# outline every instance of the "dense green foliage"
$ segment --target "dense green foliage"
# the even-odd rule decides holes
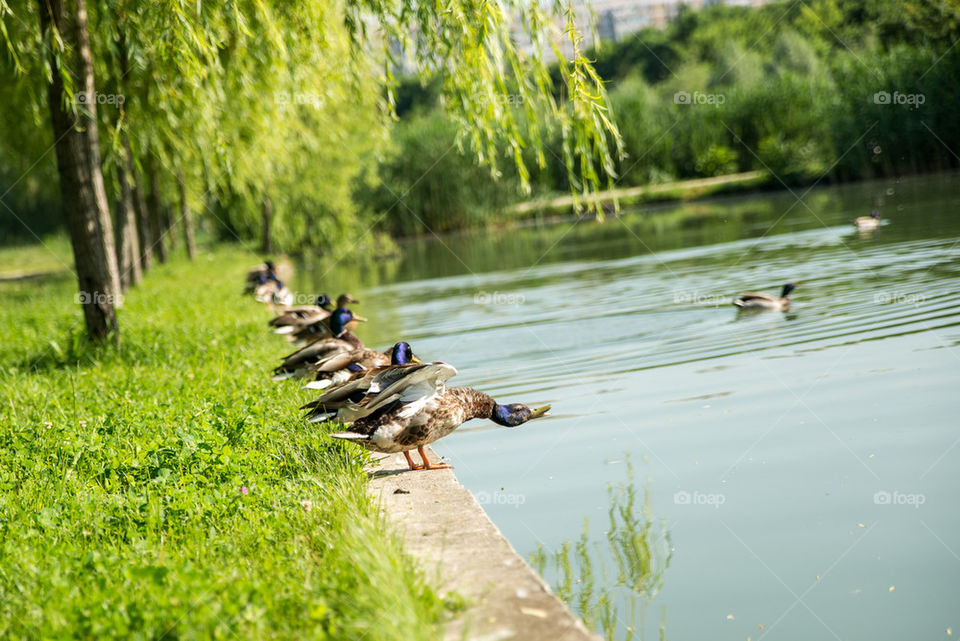
[[[757,9],[715,5],[698,12],[686,10],[664,30],[648,29],[588,53],[608,85],[613,112],[622,133],[627,156],[617,167],[618,186],[631,186],[758,169],[769,170],[786,185],[824,180],[850,180],[944,169],[960,165],[960,122],[953,113],[960,97],[960,49],[953,46],[960,36],[960,3],[919,0],[904,3],[887,0],[820,0],[810,3],[773,3]],[[500,205],[517,199],[516,187],[508,181],[486,185],[482,168],[474,168],[472,179],[457,167],[461,181],[419,179],[424,169],[444,156],[444,164],[458,163],[443,154],[454,141],[454,133],[438,125],[431,130],[428,122],[443,123],[438,111],[430,111],[430,88],[406,98],[413,111],[394,128],[399,157],[416,161],[381,165],[381,178],[391,190],[415,184],[405,202],[442,202],[453,212],[474,211],[473,219],[495,216]],[[559,140],[547,138],[548,166],[532,176],[534,189],[544,194],[569,190]],[[419,134],[429,129],[433,140],[426,150],[420,145]],[[484,185],[482,190],[465,189],[461,183]],[[431,213],[422,213],[432,225]]]
[[[404,56],[421,75],[434,78],[464,149],[496,173],[507,163],[521,186],[527,185],[530,168],[546,161],[534,151],[542,145],[541,129],[558,132],[565,142],[565,165],[578,191],[593,192],[607,182],[620,149],[617,129],[609,118],[604,87],[578,49],[580,36],[559,2],[544,7],[537,3],[460,0],[441,4],[375,1],[314,0],[307,2],[244,0],[233,3],[162,1],[157,2],[86,0],[96,91],[94,97],[78,92],[69,71],[63,71],[65,105],[78,114],[97,104],[103,168],[112,200],[121,193],[116,167],[122,166],[127,138],[140,180],[164,210],[177,201],[177,175],[184,175],[190,207],[208,217],[226,239],[258,240],[263,231],[264,204],[270,212],[273,245],[292,250],[328,248],[367,232],[375,213],[354,195],[370,191],[377,159],[387,150],[386,131],[395,110],[395,57]],[[70,60],[68,41],[53,34],[45,44],[39,30],[38,3],[34,0],[0,0],[0,90],[5,96],[0,115],[0,189],[6,207],[0,208],[0,230],[30,240],[51,230],[59,207],[51,186],[56,175],[45,90],[54,60]],[[512,40],[513,16],[527,36],[546,44],[565,38],[578,52],[551,77],[540,53],[522,54]],[[568,21],[563,34],[543,30],[551,14]],[[498,98],[508,92],[519,97],[520,109],[506,108]],[[567,99],[561,104],[554,96],[561,86]]]
[[[285,341],[266,332],[267,310],[238,294],[238,282],[251,261],[249,254],[225,248],[201,252],[196,265],[177,260],[159,268],[125,300],[123,346],[95,351],[82,338],[82,321],[70,277],[0,283],[4,303],[0,316],[6,328],[0,346],[0,554],[0,638],[236,638],[397,639],[430,638],[443,606],[417,576],[367,495],[362,451],[330,440],[322,427],[304,425],[296,408],[303,399],[296,385],[276,385],[267,378],[268,366],[288,348]],[[38,262],[26,250],[1,255],[5,265],[30,265]],[[61,241],[53,250],[69,252]],[[69,253],[50,262],[69,261]]]

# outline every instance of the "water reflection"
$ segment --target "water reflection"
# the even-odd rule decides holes
[[[576,543],[564,542],[556,552],[548,553],[541,544],[531,556],[531,564],[542,576],[554,578],[553,590],[572,607],[588,628],[602,633],[605,639],[630,641],[639,632],[641,640],[645,638],[648,605],[661,589],[673,553],[665,521],[658,521],[653,514],[648,491],[644,490],[642,504],[628,455],[626,482],[608,487],[608,528],[604,543],[590,539],[589,519],[585,520],[582,535]],[[666,622],[664,613],[660,622],[661,637]]]

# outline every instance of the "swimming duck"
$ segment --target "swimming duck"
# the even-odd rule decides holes
[[[366,348],[360,348],[345,352],[335,352],[320,358],[315,362],[307,365],[305,373],[316,372],[316,379],[302,388],[307,389],[324,389],[333,384],[342,383],[363,372],[393,365],[399,365],[422,362],[412,353],[409,343],[401,342],[394,345],[390,350],[383,352]]]
[[[854,219],[853,224],[858,230],[865,231],[876,230],[880,225],[879,210],[874,209],[869,216],[860,216]]]
[[[290,306],[267,323],[274,328],[274,333],[287,334],[306,324],[329,318],[333,310],[332,304],[327,294],[316,295],[314,305]]]
[[[333,334],[330,323],[333,312],[324,315],[320,313],[296,327],[290,333],[290,338],[296,343],[303,344],[308,343],[320,337]],[[336,310],[347,309],[348,304],[357,304],[361,303],[349,294],[342,294],[338,297]],[[367,322],[366,318],[352,313],[352,320],[344,327],[351,332],[355,330],[359,322]]]
[[[331,328],[334,333],[332,337],[325,338],[315,341],[285,357],[281,365],[273,370],[272,380],[278,381],[294,377],[302,377],[310,370],[311,366],[326,360],[338,354],[364,348],[362,341],[346,327],[353,319],[353,314],[349,309],[339,308],[331,314]]]
[[[795,289],[794,283],[788,283],[783,286],[780,298],[764,293],[747,292],[739,294],[733,302],[734,305],[742,309],[761,310],[776,310],[789,311],[791,300],[788,295]]]
[[[314,423],[330,419],[336,416],[338,421],[346,424],[364,415],[362,408],[357,405],[371,390],[375,392],[385,388],[402,376],[407,366],[422,363],[415,355],[407,342],[398,342],[390,351],[390,360],[388,365],[353,372],[341,381],[319,381],[306,385],[303,389],[318,389],[317,383],[323,382],[325,387],[330,387],[320,397],[303,405],[300,409],[311,409],[306,417],[308,421]]]
[[[376,391],[370,390],[357,404],[365,415],[353,421],[348,431],[331,434],[333,438],[351,441],[369,450],[387,453],[403,452],[410,470],[450,468],[445,464],[431,464],[422,447],[449,434],[466,421],[476,418],[486,418],[506,427],[515,427],[546,414],[550,406],[532,409],[522,404],[502,405],[486,394],[471,388],[446,388],[445,381],[458,373],[452,365],[441,362],[408,365],[396,370],[391,369],[392,382]],[[409,453],[415,448],[419,453],[423,464],[416,464]]]

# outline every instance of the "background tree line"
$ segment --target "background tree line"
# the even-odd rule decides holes
[[[617,185],[632,186],[760,169],[770,170],[786,184],[845,181],[949,169],[960,166],[960,121],[954,114],[960,98],[960,5],[957,1],[817,0],[810,2],[779,2],[756,8],[714,5],[699,11],[684,10],[665,30],[649,28],[586,53],[607,85],[614,116],[623,136],[626,157],[617,164]],[[421,219],[435,230],[485,224],[503,217],[502,208],[519,200],[516,182],[507,171],[498,182],[466,156],[447,155],[434,170],[424,173],[456,139],[457,128],[444,114],[437,84],[410,79],[398,93],[402,117],[393,131],[394,153],[378,165],[383,187],[358,193],[359,201],[377,211],[391,201],[391,193],[409,191],[405,208],[387,221],[392,234],[417,234],[422,228]],[[561,161],[562,140],[546,134],[548,166],[531,177],[534,193],[561,193],[571,188]]]

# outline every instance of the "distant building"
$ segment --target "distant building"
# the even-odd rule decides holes
[[[582,48],[588,49],[598,44],[596,40],[615,42],[648,27],[662,29],[677,16],[683,6],[697,10],[709,5],[722,4],[742,6],[761,6],[771,0],[596,0],[589,2],[574,0],[573,4],[576,23],[583,37]],[[572,56],[572,46],[563,35],[562,17],[554,20],[555,35],[559,36],[560,48],[564,56]],[[532,44],[517,26],[513,31],[514,41],[524,51],[532,54]],[[547,51],[545,58],[553,59],[552,51]]]

